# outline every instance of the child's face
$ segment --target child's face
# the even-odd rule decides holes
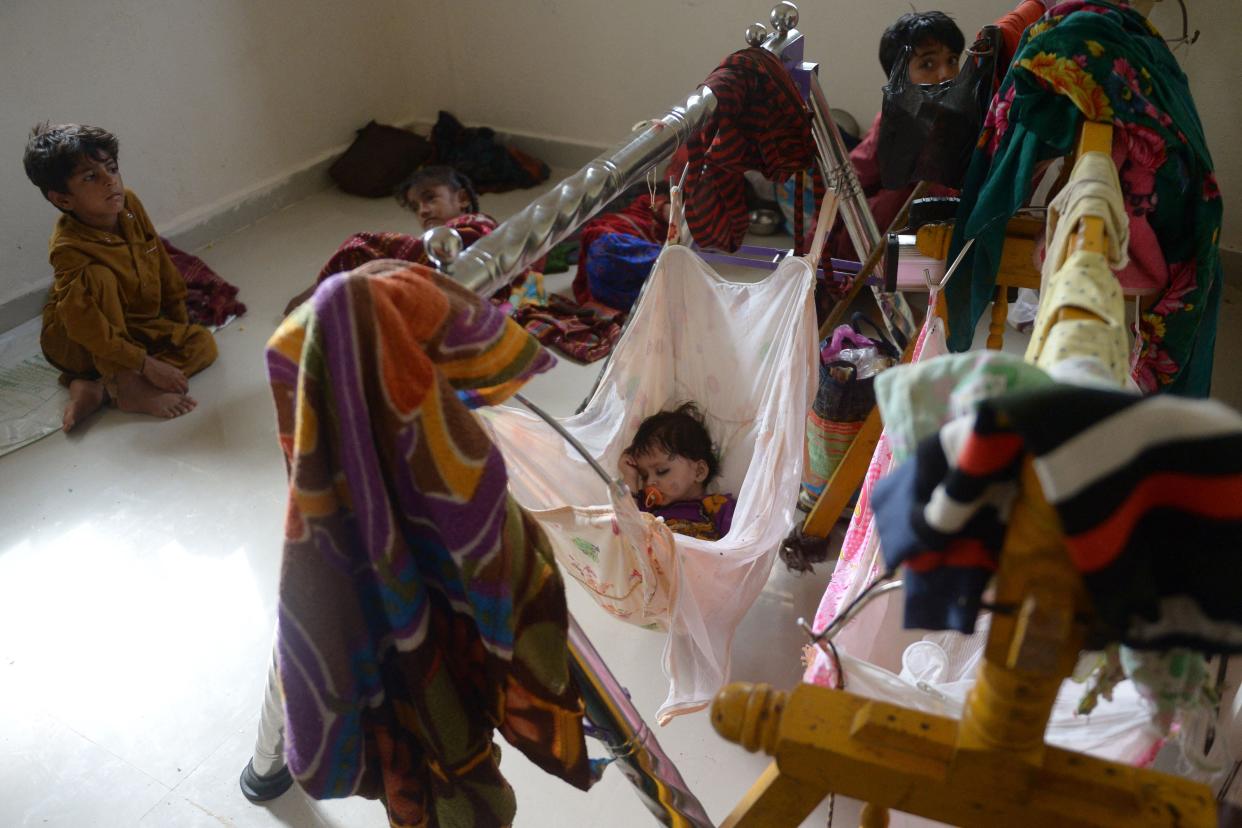
[[[469,195],[463,190],[452,190],[449,186],[441,184],[436,185],[424,184],[410,189],[407,193],[407,201],[418,215],[424,230],[443,225],[447,220],[463,215],[469,207]]]
[[[67,181],[65,193],[49,191],[48,198],[58,208],[71,212],[80,221],[89,226],[105,230],[115,230],[119,216],[125,207],[125,192],[117,161],[112,156],[104,156],[99,159],[82,157]]]
[[[934,84],[953,79],[959,72],[959,55],[940,42],[928,40],[921,43],[915,48],[908,65],[910,81],[917,84]]]
[[[704,493],[703,485],[708,473],[708,466],[706,462],[693,460],[658,449],[633,457],[638,470],[641,487],[655,486],[660,492],[665,503],[670,503],[681,500],[690,500],[702,497]]]

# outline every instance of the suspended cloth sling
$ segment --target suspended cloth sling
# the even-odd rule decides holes
[[[814,270],[824,233],[818,230],[810,257],[789,257],[759,283],[726,281],[688,248],[670,244],[657,260],[629,324],[584,411],[559,421],[606,469],[613,470],[643,419],[687,399],[697,403],[722,456],[718,490],[738,497],[731,528],[718,542],[673,535],[661,521],[638,510],[632,497],[605,485],[587,462],[548,425],[525,411],[501,406],[481,412],[506,458],[512,496],[545,528],[559,563],[611,614],[635,624],[668,631],[662,666],[671,683],[668,697],[656,713],[660,722],[704,707],[728,678],[731,640],[739,623],[765,584],[779,542],[792,524],[800,477],[806,412],[813,400],[817,334],[813,302]]]

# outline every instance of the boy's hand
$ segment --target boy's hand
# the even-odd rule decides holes
[[[162,390],[179,393],[184,393],[188,391],[188,380],[183,372],[174,366],[155,358],[148,356],[144,360],[141,375],[153,385]]]
[[[640,484],[638,468],[628,450],[621,455],[620,466],[620,470],[623,480],[629,489],[631,493],[638,493],[640,489]]]

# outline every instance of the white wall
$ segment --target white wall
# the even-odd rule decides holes
[[[1187,75],[1217,172],[1225,210],[1221,239],[1222,248],[1242,252],[1242,40],[1241,3],[1216,0],[1188,0],[1191,30],[1200,29],[1200,39],[1192,46],[1180,46],[1174,52]],[[1181,33],[1181,17],[1175,0],[1164,0],[1153,8],[1150,18],[1167,38],[1179,37]]]
[[[50,283],[46,244],[57,213],[25,178],[20,159],[30,127],[39,120],[101,125],[119,135],[121,168],[127,184],[139,194],[160,230],[181,229],[340,149],[369,118],[392,123],[435,114],[421,104],[419,8],[406,0],[198,0],[0,0],[0,76],[4,92],[0,109],[0,304]]]
[[[450,109],[467,122],[604,147],[623,139],[634,121],[660,114],[694,88],[728,52],[743,45],[741,33],[750,22],[767,19],[768,0],[509,0],[362,0],[345,4],[324,0],[47,0],[0,0],[0,144],[8,160],[0,166],[0,305],[47,285],[46,242],[56,214],[25,178],[19,160],[29,128],[38,120],[93,122],[119,134],[123,172],[163,231],[181,230],[340,150],[365,121],[431,120],[437,108]],[[1204,33],[1195,47],[1180,50],[1217,164],[1226,207],[1222,246],[1242,250],[1242,214],[1235,199],[1242,196],[1242,95],[1236,91],[1242,68],[1233,3],[1191,3],[1192,21]],[[883,76],[875,53],[882,28],[911,5],[905,0],[821,0],[802,4],[809,59],[820,61],[830,102],[868,124],[877,109]],[[1008,7],[1009,0],[944,0],[935,4],[953,14],[967,35]],[[1180,24],[1173,0],[1163,0],[1152,19],[1171,35]]]
[[[426,20],[453,19],[470,23],[446,32],[437,105],[452,109],[465,120],[515,132],[530,132],[609,146],[623,139],[634,121],[658,115],[696,87],[729,51],[745,46],[741,34],[750,22],[768,20],[769,0],[546,0],[498,3],[491,0],[440,0],[422,5]],[[1242,198],[1242,93],[1242,47],[1238,42],[1237,3],[1191,1],[1192,23],[1204,32],[1195,47],[1180,50],[1214,156],[1227,210],[1222,244],[1233,249],[1242,248],[1242,217],[1235,199]],[[807,59],[822,63],[821,75],[831,106],[850,111],[866,129],[878,109],[884,77],[877,56],[879,35],[888,24],[912,6],[909,0],[808,0],[802,3],[801,29],[808,38]],[[917,0],[918,9],[939,8],[951,14],[968,37],[1012,7],[1011,0]],[[1174,0],[1162,0],[1151,17],[1171,37],[1180,31],[1180,20]]]

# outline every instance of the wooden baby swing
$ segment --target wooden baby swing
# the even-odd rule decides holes
[[[722,825],[727,826],[798,825],[831,791],[863,800],[863,828],[887,825],[889,808],[963,826],[1030,825],[1099,826],[1216,826],[1216,805],[1209,787],[1188,780],[1048,746],[1043,738],[1061,681],[1070,675],[1083,643],[1090,606],[1080,578],[1065,550],[1057,517],[1042,492],[1029,459],[1021,471],[1021,494],[1011,517],[995,582],[995,604],[1018,607],[1017,612],[994,615],[981,667],[960,722],[812,684],[802,684],[787,694],[764,685],[734,684],[719,692],[712,708],[713,724],[721,735],[753,751],[761,748],[775,759]],[[1102,218],[1084,216],[1070,242],[1077,249],[1107,253],[1107,237]],[[1111,150],[1112,125],[1084,122],[1076,153]],[[1068,308],[1056,320],[1098,319],[1086,311]]]

